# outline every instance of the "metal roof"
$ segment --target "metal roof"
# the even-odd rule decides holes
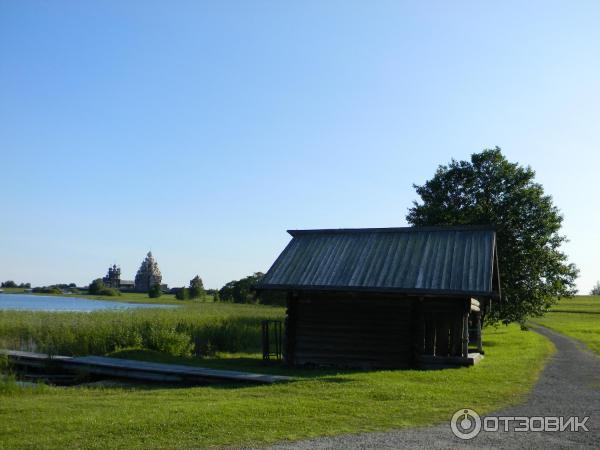
[[[498,282],[492,279],[496,276],[495,231],[490,227],[462,227],[428,227],[306,230],[289,230],[292,239],[256,288],[260,290],[282,289],[287,290],[316,290],[367,291],[426,294],[497,296]]]

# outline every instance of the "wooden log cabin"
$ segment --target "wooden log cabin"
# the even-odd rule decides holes
[[[288,364],[363,368],[432,368],[475,364],[482,356],[481,323],[493,300],[499,300],[500,294],[495,231],[489,227],[411,227],[404,228],[289,230],[292,239],[255,289],[259,291],[285,291],[287,295],[287,310],[285,328],[284,358]]]

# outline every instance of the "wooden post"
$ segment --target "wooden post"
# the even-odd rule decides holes
[[[452,335],[452,356],[462,356],[462,313],[457,311],[453,313],[453,317],[452,324],[453,322]]]
[[[297,300],[291,292],[288,292],[287,301],[287,306],[285,322],[285,342],[284,346],[285,350],[284,356],[284,360],[288,365],[293,365],[295,361],[296,327],[297,321]]]
[[[436,344],[435,355],[445,357],[449,355],[449,328],[450,330],[449,322],[446,317],[439,317],[437,321],[436,330]]]
[[[423,298],[421,297],[415,300],[413,304],[412,317],[412,333],[414,337],[413,356],[417,357],[425,353],[425,317],[423,311],[422,304]]]
[[[435,321],[432,313],[428,312],[425,316],[426,317],[425,324],[425,343],[424,354],[429,355],[435,355],[435,345],[436,335],[435,337],[436,327]]]
[[[480,354],[483,352],[482,345],[482,331],[481,314],[479,313],[477,314],[476,315],[476,338],[477,350]]]
[[[464,357],[468,357],[468,353],[469,333],[469,323],[468,325],[469,314],[464,312],[463,317],[463,324],[462,351],[462,356]]]
[[[264,320],[261,322],[262,334],[262,345],[263,361],[265,361],[269,360],[270,356],[269,339],[269,324],[268,320]]]

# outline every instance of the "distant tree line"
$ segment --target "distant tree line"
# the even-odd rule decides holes
[[[219,289],[205,289],[201,278],[197,276],[190,280],[189,287],[183,287],[174,289],[175,297],[180,300],[202,300],[208,297],[212,297],[212,302],[227,302],[243,304],[285,305],[286,301],[286,297],[284,293],[269,292],[257,293],[253,288],[265,275],[261,272],[257,272],[238,280],[234,280],[229,282]]]
[[[56,284],[47,286],[35,287],[31,291],[35,293],[56,294],[61,294],[67,291],[73,293],[79,293],[79,289],[76,289],[76,284],[74,283],[67,284],[63,283],[64,284]]]
[[[600,281],[598,281],[594,287],[592,289],[590,293],[592,295],[600,296]]]
[[[255,303],[273,305],[285,305],[286,297],[284,293],[272,292],[266,292],[258,293],[253,290],[253,286],[257,284],[265,275],[261,272],[257,272],[239,280],[230,281],[218,291],[220,301],[239,303]]]
[[[29,283],[22,283],[18,284],[11,280],[7,280],[9,281],[2,282],[0,286],[2,288],[31,288],[31,284]]]
[[[41,287],[36,287],[32,289],[32,292],[36,293],[53,294],[61,294],[63,293],[62,289],[56,286],[45,286]]]

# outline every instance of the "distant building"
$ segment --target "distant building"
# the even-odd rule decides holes
[[[162,286],[161,284],[162,280],[162,276],[158,265],[151,252],[148,253],[145,259],[142,263],[135,277],[135,290],[141,292],[148,292],[151,287],[157,284]]]
[[[113,263],[113,267],[109,267],[107,275],[101,279],[106,287],[112,288],[119,289],[121,285],[120,274],[121,276],[121,269],[114,264]]]
[[[115,264],[109,268],[106,276],[102,278],[104,285],[111,288],[142,292],[148,292],[150,288],[156,284],[160,285],[162,290],[166,292],[169,287],[165,284],[161,284],[162,280],[162,276],[158,265],[151,252],[149,252],[140,267],[136,275],[135,280],[121,280],[121,269]]]
[[[121,280],[120,283],[120,289],[125,290],[134,290],[135,286],[135,284],[133,280]]]

